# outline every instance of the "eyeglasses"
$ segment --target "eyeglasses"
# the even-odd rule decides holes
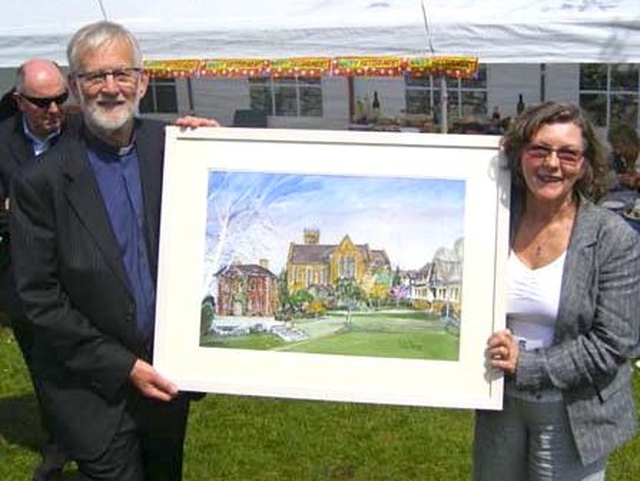
[[[59,106],[63,104],[67,101],[70,92],[66,91],[61,94],[57,96],[53,97],[34,97],[21,93],[19,95],[38,108],[45,109],[49,108],[52,103],[54,103]]]
[[[106,84],[108,76],[112,76],[115,83],[121,86],[130,87],[135,83],[142,69],[135,67],[127,67],[129,68],[124,68],[109,70],[102,70],[78,73],[74,76],[79,79],[87,85],[93,87],[102,86]]]
[[[529,158],[540,161],[548,159],[554,152],[556,154],[560,162],[567,164],[576,164],[583,158],[583,151],[569,147],[563,147],[555,148],[539,144],[531,144],[525,148],[525,153]]]

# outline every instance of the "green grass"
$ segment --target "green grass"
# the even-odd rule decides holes
[[[185,481],[457,481],[470,479],[473,416],[472,411],[257,398],[209,394],[205,399],[193,404],[186,446]],[[34,400],[28,377],[17,348],[8,330],[0,327],[0,481],[27,480],[38,459],[37,450],[42,441]],[[640,439],[636,438],[613,455],[609,465],[607,481],[637,481],[640,477]],[[640,375],[634,378],[636,392],[640,398]]]

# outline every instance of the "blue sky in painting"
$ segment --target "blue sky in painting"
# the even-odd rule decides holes
[[[304,228],[320,229],[320,244],[338,244],[347,234],[355,244],[369,244],[370,248],[386,250],[393,268],[418,269],[431,260],[436,250],[441,247],[452,248],[455,241],[464,235],[464,218],[465,182],[460,180],[376,177],[368,176],[308,175],[241,172],[210,172],[209,179],[207,209],[207,257],[212,269],[216,269],[234,259],[244,263],[256,263],[261,258],[268,258],[272,272],[279,273],[284,265],[290,242],[302,243]]]

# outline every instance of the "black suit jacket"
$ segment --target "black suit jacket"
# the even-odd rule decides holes
[[[81,129],[63,136],[56,148],[44,154],[43,160],[24,169],[13,179],[11,232],[17,287],[27,316],[34,329],[33,376],[57,440],[75,458],[91,458],[102,453],[119,424],[132,389],[128,381],[129,373],[137,357],[150,361],[150,349],[136,332],[135,304],[114,232],[91,167]],[[164,145],[164,127],[161,122],[136,120],[136,147],[138,155],[145,213],[145,232],[152,274],[156,280]]]
[[[8,314],[11,319],[19,319],[22,315],[22,309],[15,292],[10,266],[10,259],[8,247],[9,243],[9,221],[10,211],[5,209],[5,200],[10,196],[10,185],[12,177],[25,166],[34,162],[35,156],[31,141],[25,136],[23,124],[23,115],[19,112],[0,123],[0,235],[2,239],[0,246],[0,253],[3,257],[0,275],[1,292],[0,297],[1,308]],[[70,129],[77,129],[81,121],[79,116],[74,115],[65,120],[61,134]],[[59,137],[52,142],[57,143]]]
[[[5,201],[9,196],[11,178],[24,166],[32,161],[35,157],[31,143],[24,134],[22,115],[18,113],[0,122],[0,235],[2,239],[0,243],[0,307],[12,320],[17,322],[21,318],[22,310],[13,285],[9,247],[9,211],[5,209]]]
[[[23,127],[23,118],[20,113],[8,118],[0,123],[0,200],[9,196],[10,180],[15,173],[20,170],[23,165],[34,159],[34,154],[29,140],[25,137]]]

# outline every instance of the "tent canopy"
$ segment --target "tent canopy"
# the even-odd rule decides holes
[[[54,59],[66,65],[65,47],[72,33],[84,24],[105,18],[124,24],[138,36],[146,59],[212,58],[241,57],[276,58],[297,56],[390,55],[396,56],[455,55],[474,57],[485,63],[622,62],[640,62],[640,0],[387,0],[279,0],[275,2],[260,0],[219,1],[213,0],[159,0],[149,1],[115,0],[23,0],[4,3],[0,23],[0,66],[16,66],[29,57],[39,56]]]

